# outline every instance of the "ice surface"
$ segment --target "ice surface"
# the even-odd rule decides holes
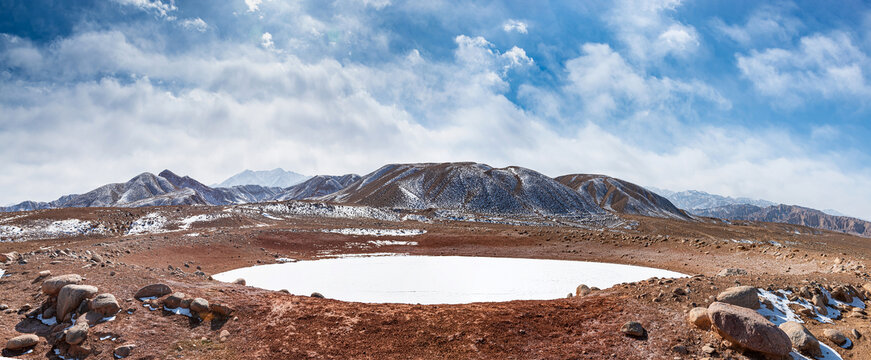
[[[165,306],[164,305],[164,310],[171,312],[175,314],[181,315],[189,317],[193,317],[189,309],[180,307],[178,308],[169,308]]]
[[[448,256],[381,256],[377,257],[347,257],[258,266],[238,269],[214,275],[215,279],[227,282],[243,277],[248,285],[271,290],[286,289],[295,294],[323,293],[326,297],[340,300],[375,303],[452,304],[491,301],[560,299],[581,284],[602,288],[607,288],[619,283],[638,281],[653,277],[686,277],[684,274],[660,269],[618,264],[557,260]]]
[[[425,234],[427,230],[409,229],[376,229],[354,228],[344,228],[342,229],[332,229],[320,230],[323,232],[330,233],[334,233],[346,235],[356,235],[361,236],[365,235],[372,236],[412,236]]]

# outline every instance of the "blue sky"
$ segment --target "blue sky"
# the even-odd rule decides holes
[[[580,2],[576,1],[496,2],[361,0],[314,1],[244,0],[225,1],[139,0],[69,1],[28,0],[0,2],[0,143],[0,164],[0,203],[50,199],[167,168],[212,184],[243,169],[285,168],[308,174],[366,173],[385,163],[472,160],[496,166],[521,165],[554,176],[569,173],[603,173],[646,185],[676,190],[693,189],[828,209],[871,219],[871,195],[871,110],[865,100],[871,98],[871,7],[862,2],[650,1]]]

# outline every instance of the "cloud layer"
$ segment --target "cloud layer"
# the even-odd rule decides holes
[[[600,22],[608,38],[580,37],[571,49],[553,48],[541,36],[561,29],[497,3],[472,5],[492,15],[470,25],[454,25],[457,9],[440,2],[337,1],[325,9],[306,2],[242,1],[216,15],[170,2],[116,0],[124,8],[137,9],[145,15],[138,27],[119,24],[82,28],[49,41],[37,41],[22,34],[0,34],[0,114],[0,155],[6,171],[0,174],[0,201],[45,200],[131,177],[140,172],[168,168],[211,183],[243,169],[286,168],[305,173],[366,173],[387,162],[470,161],[529,167],[553,176],[577,172],[604,173],[647,185],[678,190],[693,189],[826,208],[871,218],[871,206],[854,200],[871,197],[871,171],[868,166],[855,166],[862,150],[819,151],[807,143],[837,141],[839,125],[817,124],[804,133],[794,128],[748,124],[738,120],[748,100],[706,73],[690,71],[718,38],[743,47],[730,53],[732,73],[749,91],[771,99],[767,111],[790,111],[816,97],[853,103],[867,94],[867,55],[856,35],[842,29],[800,34],[796,25],[776,47],[769,43],[750,45],[740,31],[767,27],[752,8],[747,19],[704,19],[709,35],[679,16],[680,2],[617,2],[613,8],[574,9]],[[427,22],[428,33],[406,34],[413,25],[397,19]]]

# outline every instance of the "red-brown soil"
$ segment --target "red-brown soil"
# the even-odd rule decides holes
[[[27,264],[0,265],[8,274],[0,279],[0,302],[12,310],[0,313],[0,343],[23,332],[48,333],[48,327],[15,311],[26,303],[37,307],[44,299],[36,273],[49,269],[53,275],[77,272],[102,291],[115,294],[123,308],[115,320],[94,326],[86,344],[96,353],[88,358],[109,359],[115,346],[126,343],[137,344],[132,359],[294,359],[305,358],[356,359],[455,359],[459,358],[540,359],[640,359],[705,358],[702,346],[709,343],[718,349],[713,358],[756,358],[725,347],[714,334],[687,326],[684,313],[696,305],[707,306],[718,292],[737,283],[765,288],[797,287],[810,280],[826,284],[862,284],[869,281],[865,260],[871,253],[870,239],[786,225],[759,223],[690,222],[641,217],[626,217],[639,223],[635,229],[590,230],[566,227],[541,227],[459,222],[418,223],[300,217],[259,227],[245,217],[236,216],[193,225],[190,230],[132,236],[115,233],[97,236],[0,243],[0,252],[26,253]],[[312,259],[324,254],[361,253],[396,252],[425,255],[463,255],[587,260],[652,266],[699,276],[673,280],[656,280],[620,285],[585,296],[545,301],[521,301],[451,305],[362,304],[300,296],[214,281],[194,274],[198,267],[208,275],[261,263],[274,263],[276,258]],[[236,309],[227,321],[198,321],[160,311],[149,311],[132,298],[138,288],[156,282],[166,283],[176,290]],[[353,244],[377,238],[324,233],[313,230],[345,227],[426,229],[428,233],[413,237],[420,245],[365,248]],[[34,212],[30,217],[95,220],[123,228],[150,209],[65,209]],[[820,337],[823,328],[856,329],[866,336],[854,341],[854,348],[840,351],[844,359],[871,359],[871,321],[852,317],[829,325],[808,322],[809,329]],[[617,329],[629,319],[643,323],[648,335],[641,339],[624,336]],[[100,254],[106,262],[98,265],[82,257],[49,257],[50,252],[66,248],[82,256],[87,250]],[[43,338],[31,353],[19,357],[30,359],[53,358],[52,349]],[[749,275],[718,278],[715,274],[726,266],[748,269]],[[191,216],[212,211],[207,207],[169,207]],[[672,352],[674,345],[686,345],[689,355]],[[689,295],[674,295],[676,287],[689,289]],[[225,343],[218,340],[222,330],[231,334]],[[756,244],[740,244],[730,240],[756,240]],[[767,241],[776,241],[786,247],[776,247]]]

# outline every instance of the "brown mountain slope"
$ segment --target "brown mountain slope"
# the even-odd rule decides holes
[[[591,174],[573,174],[556,177],[557,181],[580,192],[588,194],[593,197],[598,205],[604,209],[620,213],[682,219],[691,219],[688,215],[676,207],[667,199],[633,183],[603,175]]]

